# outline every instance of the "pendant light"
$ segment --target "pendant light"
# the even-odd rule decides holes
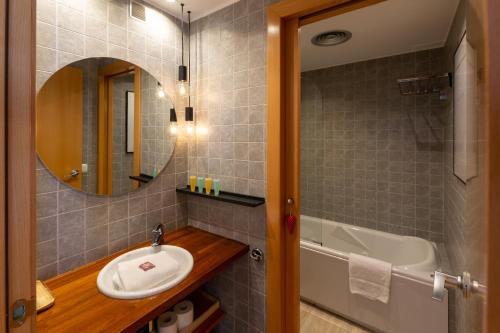
[[[175,108],[171,108],[170,111],[170,133],[173,135],[177,134],[177,117]]]
[[[191,97],[189,92],[188,97],[188,105],[185,109],[186,132],[190,135],[193,134],[194,129],[193,125],[194,117],[194,110],[192,106],[191,105]],[[190,15],[191,11],[188,11],[188,66],[188,70],[189,68],[188,77],[188,88],[190,88],[191,80],[191,75],[190,77],[191,71],[190,47],[190,45],[191,29],[190,31],[191,26]]]
[[[187,92],[188,84],[187,79],[188,81],[187,72],[188,70],[184,63],[184,23],[183,19],[184,7],[184,3],[181,3],[181,64],[178,68],[178,92],[181,96],[185,96]]]
[[[162,87],[160,83],[161,82],[157,82],[157,97],[161,99],[165,98],[165,92]]]

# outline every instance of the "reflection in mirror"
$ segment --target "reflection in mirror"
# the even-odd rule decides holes
[[[475,108],[476,94],[477,89],[475,81],[475,73],[477,73],[476,52],[468,40],[466,35],[464,35],[454,55],[455,77],[454,81],[453,122],[453,133],[454,137],[453,142],[453,166],[454,174],[464,183],[473,178],[477,175],[477,131],[478,121]]]
[[[170,98],[166,95],[157,79],[146,71],[133,64],[120,60],[109,58],[89,58],[68,65],[51,76],[37,95],[36,118],[37,134],[36,141],[37,151],[41,160],[53,174],[66,184],[88,193],[107,195],[121,195],[129,192],[153,179],[165,167],[173,153],[176,137],[169,132],[169,121],[170,109],[174,107]]]

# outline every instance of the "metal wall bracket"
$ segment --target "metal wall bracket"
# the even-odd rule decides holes
[[[264,257],[264,254],[262,250],[258,248],[255,248],[251,250],[250,254],[250,258],[258,262],[262,261]]]
[[[482,294],[480,295],[486,294],[486,288],[487,287],[472,279],[469,272],[463,272],[462,275],[456,276],[450,275],[439,271],[435,271],[433,275],[434,279],[433,289],[433,293],[432,298],[439,301],[443,301],[445,292],[444,293],[445,287],[450,287],[457,288],[461,290],[464,297],[466,298],[470,297],[472,293]]]

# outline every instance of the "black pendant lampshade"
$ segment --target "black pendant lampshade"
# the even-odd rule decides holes
[[[170,111],[170,122],[177,122],[177,117],[175,108],[171,108]]]
[[[185,108],[185,121],[191,121],[191,123],[194,119],[194,111],[193,107],[189,106]]]
[[[187,82],[188,70],[187,66],[183,65],[180,65],[178,68],[178,81]]]

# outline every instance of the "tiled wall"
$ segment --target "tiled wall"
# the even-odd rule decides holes
[[[450,99],[446,105],[447,118],[445,156],[445,223],[444,242],[450,263],[450,273],[455,274],[464,270],[465,266],[465,256],[463,252],[465,216],[466,204],[466,186],[453,174],[453,90],[450,88]],[[454,53],[465,30],[465,8],[463,0],[462,5],[459,7],[449,35],[446,47],[447,65],[449,71],[454,71]],[[465,317],[458,312],[465,310],[464,301],[460,294],[452,290],[449,295],[449,332],[465,332]]]
[[[126,91],[134,91],[134,76],[132,75],[121,76],[113,79],[113,138],[112,157],[113,165],[112,186],[113,195],[120,195],[128,193],[133,189],[132,182],[128,177],[133,174],[133,154],[126,153],[126,136],[125,132],[126,126]]]
[[[158,82],[154,77],[143,71],[141,79],[142,82],[141,87],[141,101],[142,105],[141,110],[141,172],[148,175],[154,175],[153,169],[161,170],[162,166],[166,164],[170,158],[175,147],[175,135],[171,135],[169,130],[170,120],[170,110],[173,106],[172,101],[167,97],[158,97]]]
[[[226,315],[218,329],[223,332],[265,332],[266,315],[265,308],[265,262],[255,262],[247,256],[243,256],[206,285],[207,290],[221,300],[221,305]],[[249,244],[251,249],[255,248],[266,249],[265,240],[266,227],[265,206],[250,208],[198,198],[194,199],[189,198],[188,202],[189,224],[216,234]]]
[[[443,241],[444,199],[444,104],[438,94],[411,96],[401,96],[396,79],[421,74],[440,74],[444,73],[443,58],[443,49],[433,49],[302,73],[301,154],[301,183],[302,213],[331,220],[399,234],[417,236],[439,242]]]
[[[208,127],[208,134],[199,138],[189,146],[189,173],[220,178],[222,186],[225,190],[264,196],[265,162],[265,109],[266,103],[265,78],[265,19],[262,1],[240,1],[216,13],[195,22],[192,28],[192,53],[196,60],[193,66],[193,84],[192,88],[196,110],[196,119],[197,125]]]
[[[242,0],[193,24],[193,103],[197,123],[208,128],[208,135],[186,140],[178,139],[175,152],[165,171],[147,188],[119,198],[100,198],[69,189],[55,180],[39,163],[37,204],[38,210],[38,272],[40,279],[52,276],[147,238],[147,232],[154,224],[162,221],[172,228],[185,225],[189,210],[189,224],[226,236],[265,250],[265,207],[249,208],[199,199],[189,201],[175,194],[174,187],[186,183],[188,166],[191,174],[220,177],[224,189],[263,196],[265,191],[265,70],[266,40],[265,7],[270,0]],[[175,67],[179,62],[180,33],[173,18],[161,16],[162,29],[150,29],[126,17],[126,0],[68,0],[62,1],[38,0],[38,35],[37,58],[38,89],[49,75],[71,61],[90,56],[111,56],[136,63],[157,77],[171,96],[175,86]],[[265,262],[257,263],[244,256],[219,275],[205,287],[220,298],[227,315],[217,330],[227,332],[265,332]],[[177,100],[178,119],[183,119],[183,105]],[[153,30],[162,32],[160,38]]]
[[[485,282],[485,255],[484,224],[486,220],[484,213],[485,192],[484,177],[484,121],[481,109],[483,101],[482,96],[481,75],[479,74],[475,77],[479,82],[476,108],[479,124],[478,133],[480,133],[477,144],[479,149],[478,162],[478,176],[470,180],[465,184],[453,174],[453,141],[454,137],[453,128],[453,91],[450,91],[450,98],[447,105],[447,117],[445,161],[445,245],[450,262],[451,274],[458,274],[464,271],[469,271],[473,278],[483,283]],[[465,333],[481,333],[484,307],[484,298],[474,296],[466,301],[458,290],[450,290],[449,314],[450,322],[450,332]],[[466,13],[467,9],[466,1],[461,1],[448,37],[446,45],[447,66],[449,71],[454,71],[454,54],[466,29]]]
[[[133,244],[149,239],[152,226],[161,222],[172,228],[187,224],[187,213],[185,200],[175,194],[175,185],[186,183],[187,143],[180,137],[177,142],[175,153],[163,174],[148,186],[131,194],[113,198],[98,197],[73,190],[60,183],[39,163],[37,167],[37,226],[38,230],[37,247],[37,259],[38,277],[42,279],[59,274]],[[177,20],[156,10],[148,10],[151,20],[146,23],[128,17],[128,0],[38,0],[37,8],[37,91],[50,75],[70,62],[89,57],[112,57],[129,61],[145,69],[160,81],[170,96],[174,96],[176,68],[180,61],[180,32]],[[177,100],[176,107],[183,110],[183,101]]]
[[[257,0],[242,0],[195,22],[192,28],[193,88],[196,123],[209,131],[205,136],[201,135],[189,145],[189,174],[220,178],[223,190],[265,196],[265,158],[266,62],[266,24],[265,7],[269,1]],[[222,299],[222,306],[227,314],[217,331],[225,332],[264,332],[266,323],[265,312],[265,262],[257,263],[244,256],[207,285],[207,289]],[[250,244],[251,248],[258,247],[265,251],[266,219],[264,206],[253,208],[240,207],[236,205],[189,198],[188,203],[189,224],[199,227],[212,232]]]

